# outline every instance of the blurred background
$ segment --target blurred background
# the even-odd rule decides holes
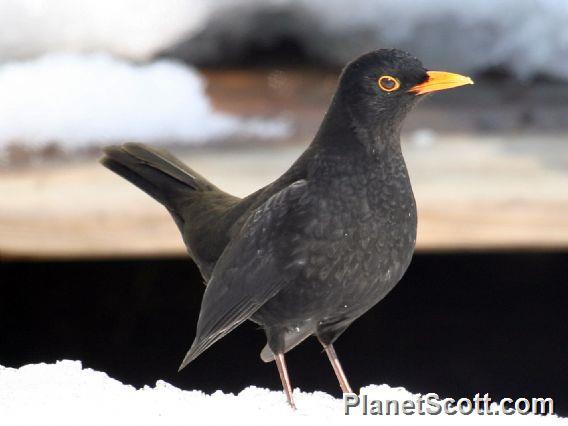
[[[387,299],[349,329],[338,343],[338,351],[355,386],[383,382],[417,391],[456,397],[488,392],[498,396],[554,396],[558,410],[568,415],[568,313],[568,139],[568,3],[562,0],[439,0],[231,0],[0,0],[0,365],[15,367],[32,362],[77,359],[136,387],[163,379],[187,389],[238,391],[250,384],[279,389],[278,375],[257,358],[265,337],[250,324],[239,329],[180,374],[175,370],[193,337],[203,285],[170,217],[159,204],[97,163],[103,145],[135,141],[166,147],[226,191],[243,196],[270,182],[287,168],[311,140],[333,94],[341,68],[348,61],[371,49],[397,47],[420,57],[427,68],[469,74],[477,84],[429,97],[410,115],[404,127],[403,145],[419,209],[418,251],[407,275]],[[318,389],[336,393],[334,378],[315,343],[307,343],[290,354],[289,368],[296,384],[305,390]]]

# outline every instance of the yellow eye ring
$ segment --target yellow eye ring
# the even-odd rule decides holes
[[[382,75],[378,80],[378,85],[380,89],[386,92],[392,92],[397,90],[400,88],[400,84],[399,80],[394,77],[387,75]]]

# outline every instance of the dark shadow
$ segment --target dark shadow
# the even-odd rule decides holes
[[[476,393],[489,393],[494,397],[554,397],[558,413],[568,415],[568,379],[566,372],[568,325],[568,287],[565,282],[568,253],[464,253],[460,254],[418,254],[403,280],[387,298],[354,324],[339,340],[336,348],[354,387],[375,383],[402,386],[413,392],[436,392],[444,396],[472,396]],[[135,386],[152,385],[159,378],[185,389],[239,391],[250,384],[275,389],[281,388],[274,365],[261,363],[258,354],[265,342],[263,333],[250,322],[237,329],[179,374],[177,368],[193,338],[203,287],[198,271],[189,259],[150,260],[44,263],[1,263],[0,336],[0,365],[16,368],[25,364],[69,359],[82,360],[84,366],[107,372],[110,376]],[[294,384],[307,391],[320,390],[339,395],[334,376],[317,342],[309,340],[288,355],[289,368]]]

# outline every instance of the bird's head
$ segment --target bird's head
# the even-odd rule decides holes
[[[351,116],[353,125],[372,131],[375,129],[387,132],[397,132],[400,128],[402,122],[407,113],[425,94],[474,83],[469,77],[447,72],[435,71],[427,71],[419,60],[407,53],[396,49],[382,49],[365,54],[347,65],[341,76],[337,94]]]

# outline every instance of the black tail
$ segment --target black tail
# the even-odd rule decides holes
[[[168,208],[172,214],[176,215],[184,202],[196,191],[205,191],[217,189],[216,187],[166,151],[135,143],[128,143],[121,146],[115,146],[104,148],[105,156],[100,160],[103,165],[129,181],[141,189]]]

